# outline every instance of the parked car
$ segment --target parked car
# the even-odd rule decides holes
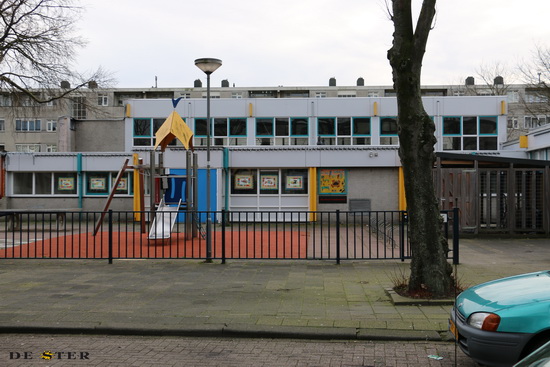
[[[515,363],[514,367],[550,367],[550,341],[541,347],[533,352],[516,364]]]
[[[521,359],[550,340],[550,271],[539,271],[500,279],[477,285],[466,290],[457,297],[450,316],[449,329],[454,336],[463,352],[482,365],[499,367],[512,366]]]

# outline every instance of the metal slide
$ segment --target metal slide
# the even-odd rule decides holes
[[[175,223],[181,204],[181,198],[176,206],[167,206],[164,201],[164,198],[162,198],[157,209],[156,214],[151,227],[148,238],[152,240],[165,239],[170,238],[172,229]]]

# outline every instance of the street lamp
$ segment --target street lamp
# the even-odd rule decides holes
[[[201,58],[195,60],[195,65],[205,73],[207,77],[207,124],[206,128],[207,132],[207,179],[206,177],[207,185],[207,191],[206,189],[207,201],[206,246],[206,257],[208,262],[212,261],[211,229],[211,194],[210,190],[211,180],[210,154],[211,136],[210,99],[210,75],[222,65],[222,61],[214,58]]]

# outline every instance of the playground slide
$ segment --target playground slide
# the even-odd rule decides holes
[[[167,206],[164,201],[164,199],[162,199],[157,209],[156,214],[151,227],[148,238],[152,240],[165,239],[170,238],[172,229],[177,217],[181,203],[181,198],[177,206]]]

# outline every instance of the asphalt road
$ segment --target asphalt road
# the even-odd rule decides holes
[[[459,350],[455,351],[454,343],[447,342],[393,342],[371,341],[318,341],[279,339],[251,339],[167,337],[115,336],[4,334],[0,336],[0,366],[17,366],[125,366],[236,366],[240,367],[275,366],[279,367],[294,366],[323,366],[336,367],[353,366],[376,367],[417,367],[421,366],[440,367],[449,367],[453,366],[472,367],[477,365]]]

